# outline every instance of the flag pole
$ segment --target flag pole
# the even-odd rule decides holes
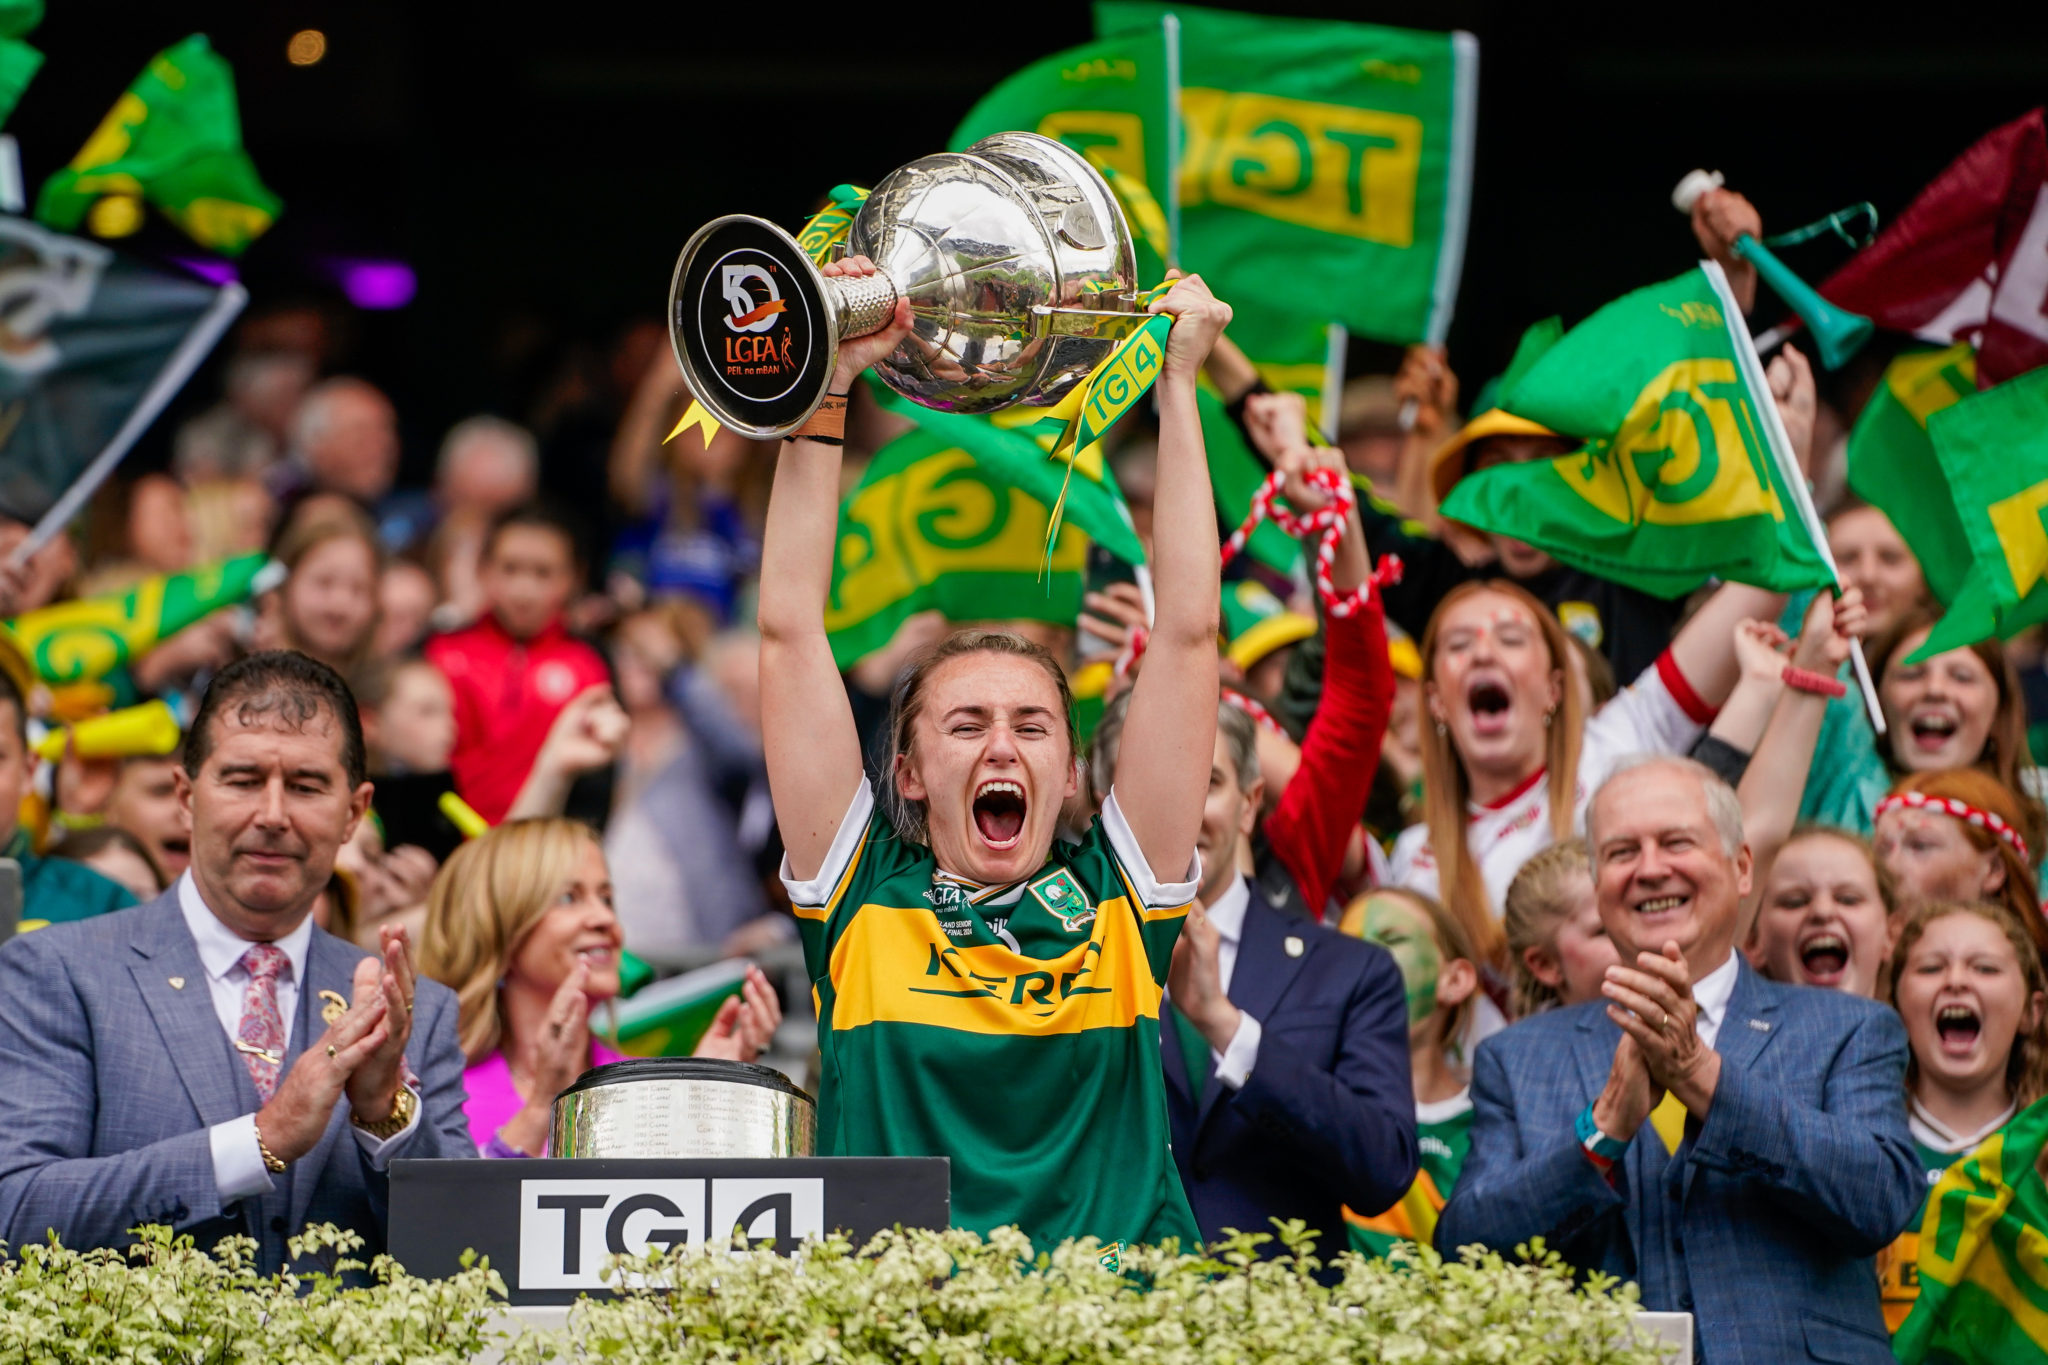
[[[222,287],[215,300],[181,342],[102,451],[71,484],[10,555],[8,562],[15,567],[23,564],[58,535],[112,473],[142,433],[190,377],[249,299],[246,289],[236,281]]]
[[[1163,207],[1167,225],[1167,258],[1164,265],[1170,270],[1178,268],[1178,257],[1181,241],[1181,191],[1180,187],[1181,125],[1181,81],[1180,22],[1176,14],[1169,12],[1161,17],[1166,63],[1166,112],[1165,116],[1166,182],[1163,188]]]
[[[1798,468],[1789,437],[1775,401],[1763,401],[1758,404],[1769,450],[1780,478],[1792,497],[1802,526],[1838,588],[1842,586],[1841,572],[1828,546],[1825,529],[1812,500],[1805,475]],[[1772,394],[1760,358],[1720,265],[1708,259],[1699,263],[1719,297],[1739,367],[1749,388],[1767,400]],[[1874,732],[1879,736],[1886,735],[1886,726],[1878,695],[1859,640],[1851,640],[1851,661]]]

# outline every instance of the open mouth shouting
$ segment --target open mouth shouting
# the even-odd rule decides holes
[[[1967,1059],[1974,1053],[1982,1034],[1982,1018],[1973,1006],[1958,1001],[1937,1006],[1935,1013],[1935,1025],[1943,1055],[1950,1058]]]
[[[1939,755],[1953,741],[1960,726],[1960,716],[1948,705],[1925,705],[1916,708],[1909,714],[1907,726],[1909,741],[1916,752],[1928,755]]]
[[[1513,694],[1505,679],[1490,670],[1475,671],[1467,681],[1465,700],[1474,734],[1481,737],[1493,737],[1509,732],[1514,703]]]
[[[1806,984],[1829,988],[1838,987],[1846,974],[1850,959],[1850,943],[1844,935],[1831,928],[1825,928],[1803,937],[1798,946],[1801,976]]]
[[[972,804],[973,823],[980,838],[991,849],[1006,851],[1017,846],[1023,833],[1028,802],[1024,788],[1019,782],[1005,779],[986,779],[977,788]]]

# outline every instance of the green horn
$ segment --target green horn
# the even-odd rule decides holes
[[[1829,370],[1838,369],[1860,349],[1874,330],[1870,319],[1833,305],[1785,265],[1769,248],[1749,234],[1742,234],[1735,243],[1735,252],[1755,265],[1760,275],[1810,331],[1822,365]],[[1689,215],[1698,196],[1723,184],[1721,173],[1693,170],[1680,183],[1671,196],[1674,207]]]

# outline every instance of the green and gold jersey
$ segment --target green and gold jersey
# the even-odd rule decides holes
[[[1177,1236],[1189,1248],[1199,1236],[1171,1154],[1158,1025],[1162,985],[1195,885],[1157,883],[1112,798],[1080,844],[1057,842],[1039,874],[1005,887],[983,887],[940,872],[928,847],[902,841],[863,784],[816,879],[789,885],[819,1013],[819,1155],[950,1157],[953,1224],[983,1232],[1016,1223],[1042,1248],[1079,1235],[1146,1244]]]

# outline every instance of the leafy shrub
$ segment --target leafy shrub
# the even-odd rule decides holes
[[[1022,1233],[908,1230],[882,1235],[861,1248],[831,1236],[786,1257],[764,1250],[651,1256],[612,1267],[620,1298],[581,1300],[564,1331],[504,1335],[491,1326],[506,1291],[498,1273],[478,1259],[447,1280],[414,1279],[385,1256],[359,1261],[360,1237],[324,1226],[292,1240],[293,1257],[312,1256],[326,1267],[311,1275],[259,1275],[253,1241],[230,1238],[209,1255],[161,1226],[141,1229],[130,1249],[72,1252],[52,1243],[22,1248],[0,1264],[0,1365],[74,1365],[112,1360],[148,1365],[318,1365],[464,1365],[486,1349],[501,1348],[505,1365],[807,1365],[811,1362],[941,1365],[1196,1365],[1515,1362],[1519,1365],[1654,1365],[1658,1346],[1631,1333],[1635,1289],[1598,1276],[1577,1287],[1567,1267],[1537,1243],[1520,1264],[1474,1250],[1449,1263],[1427,1248],[1402,1248],[1391,1263],[1339,1256],[1340,1282],[1325,1287],[1301,1224],[1282,1226],[1283,1257],[1257,1260],[1265,1236],[1237,1235],[1198,1256],[1179,1256],[1175,1247],[1123,1249],[1118,1270],[1105,1269],[1094,1241],[1071,1242],[1036,1258]]]

